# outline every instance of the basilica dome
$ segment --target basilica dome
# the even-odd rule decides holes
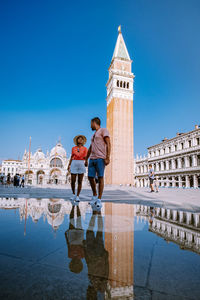
[[[43,153],[41,148],[40,148],[35,152],[34,157],[36,160],[44,160],[45,158],[45,154]]]
[[[55,147],[53,147],[50,153],[51,158],[53,156],[57,156],[57,155],[62,157],[66,157],[66,152],[64,148],[63,148],[61,143],[57,143]]]

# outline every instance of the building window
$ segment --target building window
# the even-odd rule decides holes
[[[120,87],[122,87],[122,81],[120,81]]]
[[[188,141],[188,146],[191,147],[192,145],[191,140]]]
[[[178,162],[176,158],[175,160],[175,169],[179,168],[178,167]]]
[[[50,166],[51,168],[56,167],[62,168],[63,166],[61,159],[57,158],[53,158],[50,163]]]
[[[192,167],[192,158],[193,157],[189,156],[189,166]]]
[[[174,146],[175,151],[177,151],[177,145]]]
[[[184,149],[184,143],[181,143],[181,150]]]
[[[181,159],[181,165],[183,169],[185,166],[185,161],[184,157],[182,158]]]
[[[10,168],[8,168],[8,173],[10,170]]]
[[[127,82],[127,89],[129,89],[129,82]]]
[[[123,85],[124,89],[126,87],[126,83],[124,81]]]
[[[117,80],[117,87],[119,87],[119,80]]]
[[[171,147],[169,147],[169,154],[171,151]]]
[[[200,155],[197,155],[197,165],[200,166]]]
[[[196,138],[196,144],[199,145],[200,145],[200,138]]]

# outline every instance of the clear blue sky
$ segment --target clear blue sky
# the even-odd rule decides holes
[[[155,0],[113,0],[89,1],[85,0],[73,1],[59,0],[11,1],[0,1],[0,116],[1,120],[0,143],[0,160],[6,158],[17,158],[23,154],[25,147],[28,148],[29,136],[32,135],[32,151],[36,150],[40,145],[44,151],[52,148],[60,136],[61,140],[69,155],[73,136],[83,132],[89,139],[91,135],[90,124],[91,117],[100,116],[105,127],[106,119],[106,89],[105,85],[108,77],[108,69],[112,56],[117,37],[117,26],[121,24],[123,34],[130,56],[133,60],[133,71],[135,75],[134,122],[135,153],[145,153],[147,147],[158,142],[164,137],[173,137],[177,131],[190,131],[195,125],[200,123],[200,0],[169,0],[165,1]]]

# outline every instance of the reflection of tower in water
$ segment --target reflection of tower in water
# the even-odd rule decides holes
[[[134,209],[133,205],[122,204],[106,203],[105,206],[105,247],[109,254],[109,284],[110,295],[108,299],[125,299],[133,299],[133,256],[134,234]]]

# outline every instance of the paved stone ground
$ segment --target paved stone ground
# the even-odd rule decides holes
[[[139,204],[155,206],[167,207],[173,209],[178,209],[195,212],[200,212],[200,190],[190,189],[166,188],[160,189],[158,193],[150,193],[148,188],[137,188],[113,186],[106,186],[105,189],[102,201],[116,202],[132,204]],[[0,197],[17,197],[30,198],[63,198],[69,200],[71,193],[69,186],[64,188],[56,186],[58,187],[47,188],[27,187],[23,188],[5,187],[0,187]],[[89,201],[91,195],[91,191],[89,187],[85,187],[82,191],[81,196],[81,201]]]

